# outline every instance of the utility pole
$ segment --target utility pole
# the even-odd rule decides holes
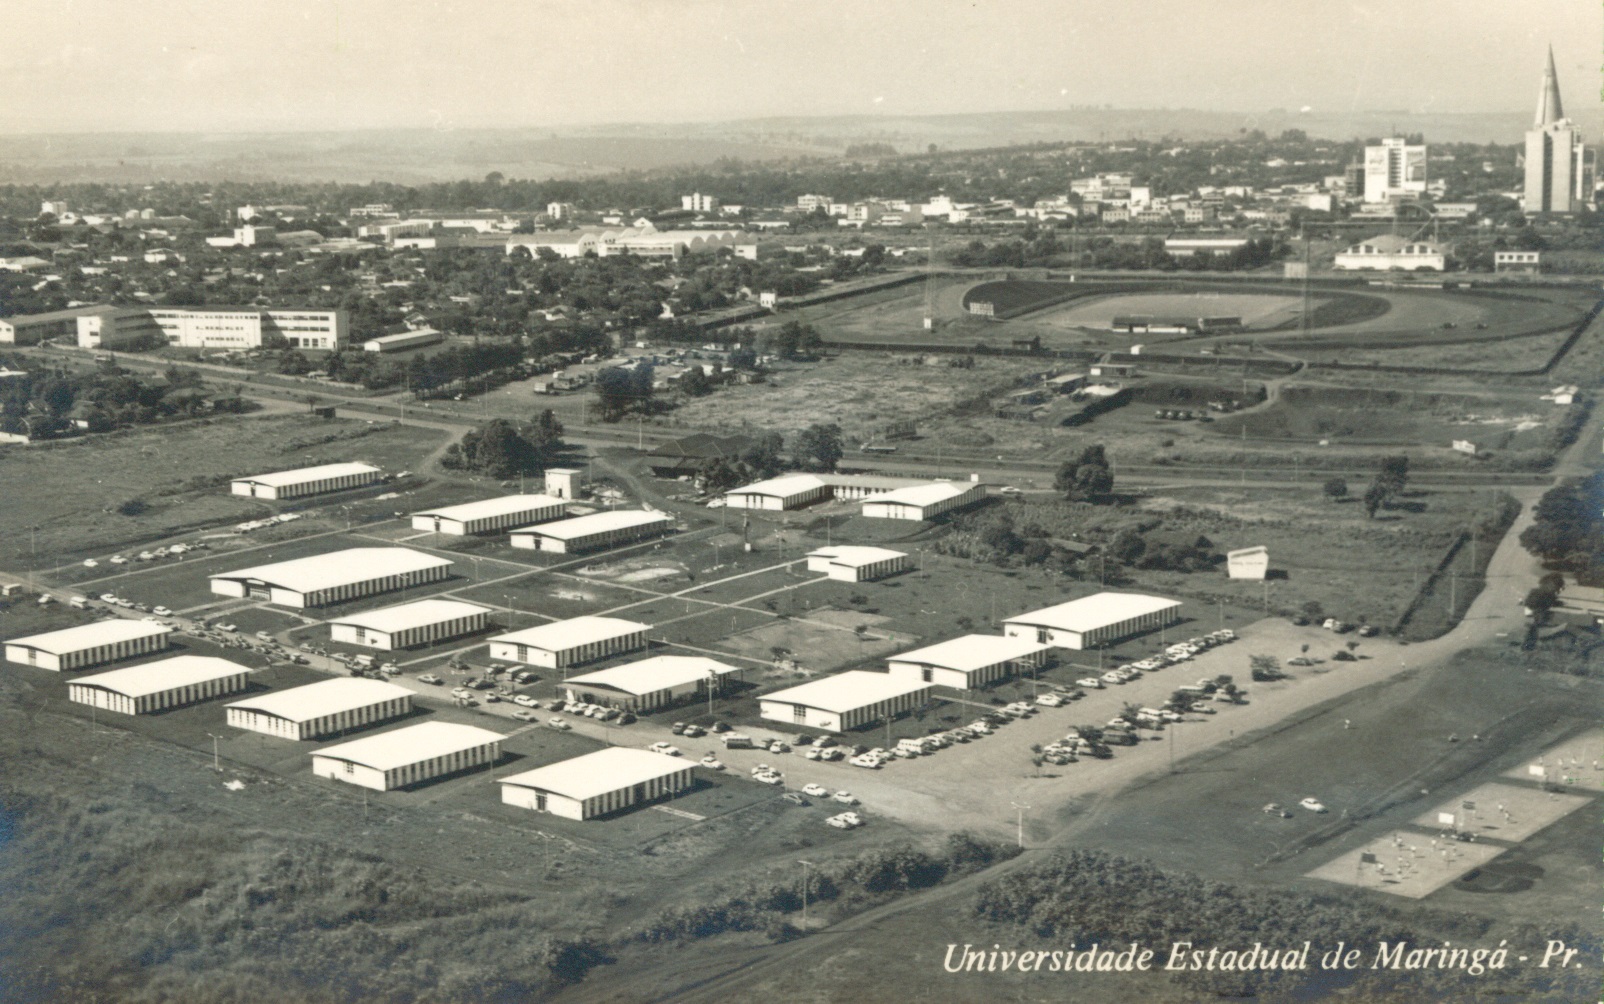
[[[1023,811],[1031,807],[1015,802],[1010,804],[1016,809],[1017,841],[1017,847],[1024,848],[1023,837],[1023,826],[1022,817]]]
[[[802,887],[802,928],[805,933],[808,928],[808,899],[810,880],[810,867],[814,864],[810,861],[798,860],[804,866],[804,879]]]
[[[207,735],[213,739],[213,770],[220,773],[220,765],[218,743],[220,736],[208,732]]]

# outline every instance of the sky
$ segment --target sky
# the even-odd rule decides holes
[[[1598,106],[1604,6],[1590,0],[643,0],[30,0],[7,5],[8,44],[0,53],[0,133],[66,132],[343,130],[358,128],[568,127],[597,124],[698,122],[773,116],[898,115],[1061,109],[1086,105],[1254,112],[1272,109],[1531,112],[1547,46],[1553,44],[1568,111]]]

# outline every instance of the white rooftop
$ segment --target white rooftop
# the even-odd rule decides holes
[[[114,644],[155,635],[171,633],[171,629],[153,622],[125,619],[111,619],[29,636],[11,639],[6,644],[23,646],[55,654]]]
[[[379,472],[379,468],[365,463],[355,462],[344,462],[271,473],[237,478],[233,481],[246,481],[273,487],[279,487],[311,481],[371,472]]]
[[[275,716],[293,722],[302,722],[412,694],[411,690],[394,684],[363,678],[346,677],[331,679],[230,703],[227,707],[237,707]]]
[[[488,611],[492,608],[464,601],[445,599],[425,599],[330,619],[330,624],[347,624],[378,632],[389,633],[470,616]]]
[[[1104,592],[1007,618],[1004,623],[1016,623],[1081,632],[1085,632],[1115,624],[1132,618],[1182,606],[1181,601],[1143,594]]]
[[[607,640],[640,631],[650,630],[650,625],[616,618],[599,616],[582,616],[492,637],[491,642],[507,642],[549,651],[558,651]]]
[[[499,497],[452,506],[415,512],[412,516],[427,516],[466,521],[505,515],[564,505],[564,500],[541,494],[525,495],[519,494]]]
[[[386,576],[397,575],[453,564],[449,559],[402,547],[372,547],[350,549],[211,575],[211,579],[237,579],[258,580],[271,585],[302,592],[320,590]]]
[[[822,710],[840,713],[919,691],[931,687],[927,683],[892,677],[886,673],[861,671],[849,671],[761,696],[761,701],[774,700],[804,705]]]
[[[498,779],[498,783],[546,791],[577,800],[585,800],[688,770],[690,765],[683,760],[645,750],[620,747],[611,747],[521,773]]]
[[[893,663],[914,663],[967,672],[979,669],[1002,662],[1025,657],[1051,648],[1030,639],[991,635],[969,634],[936,644],[887,657],[887,661]]]
[[[809,552],[808,557],[828,557],[832,563],[854,568],[907,556],[906,553],[884,548],[868,546],[841,545],[828,547]]]
[[[313,751],[312,755],[343,760],[383,771],[479,747],[503,739],[503,734],[470,725],[442,722],[425,722]]]
[[[869,496],[862,500],[864,504],[875,503],[894,503],[915,506],[928,506],[959,496],[977,486],[974,482],[956,482],[944,481],[906,487],[879,494]]]
[[[828,484],[825,480],[812,474],[791,474],[758,482],[730,490],[725,495],[739,495],[753,494],[779,497],[783,498],[815,490]]]
[[[722,675],[739,671],[737,667],[703,657],[679,656],[657,656],[624,665],[569,677],[564,686],[590,684],[637,695],[644,694],[705,680],[712,674]]]
[[[514,534],[536,534],[562,540],[568,540],[614,530],[620,530],[660,522],[668,522],[668,517],[660,513],[637,510],[611,510],[514,530]]]
[[[222,658],[185,655],[73,679],[72,686],[88,685],[134,698],[250,672],[248,667]]]
[[[1242,558],[1267,555],[1267,547],[1263,545],[1259,545],[1240,549],[1228,551],[1227,556],[1228,560]]]

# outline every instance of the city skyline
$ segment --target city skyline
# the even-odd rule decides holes
[[[1176,0],[1087,0],[1071,9],[1036,0],[977,7],[959,2],[761,4],[699,0],[669,5],[620,0],[583,5],[289,0],[198,9],[170,0],[123,6],[98,0],[65,0],[12,12],[17,34],[38,43],[0,58],[0,75],[17,98],[0,117],[2,132],[309,131],[373,128],[565,127],[844,115],[907,116],[1099,107],[1247,111],[1499,113],[1530,109],[1532,67],[1552,43],[1560,75],[1578,94],[1593,73],[1600,11],[1554,0],[1518,5],[1427,0],[1402,13],[1381,6],[1239,1],[1203,10]]]

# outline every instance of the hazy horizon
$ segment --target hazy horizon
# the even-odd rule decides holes
[[[774,119],[862,116],[892,120],[925,116],[1066,111],[1076,108],[1257,113],[1531,114],[1548,45],[1553,44],[1567,110],[1576,119],[1594,119],[1598,104],[1597,44],[1604,33],[1600,7],[1563,0],[1423,0],[1408,4],[1243,0],[1203,6],[1186,0],[1011,0],[978,6],[962,0],[814,0],[799,2],[597,0],[587,4],[328,0],[273,0],[197,6],[176,0],[55,0],[9,11],[15,44],[0,59],[0,74],[13,98],[0,113],[0,132],[10,135],[132,133],[265,133],[403,129],[622,129]]]

